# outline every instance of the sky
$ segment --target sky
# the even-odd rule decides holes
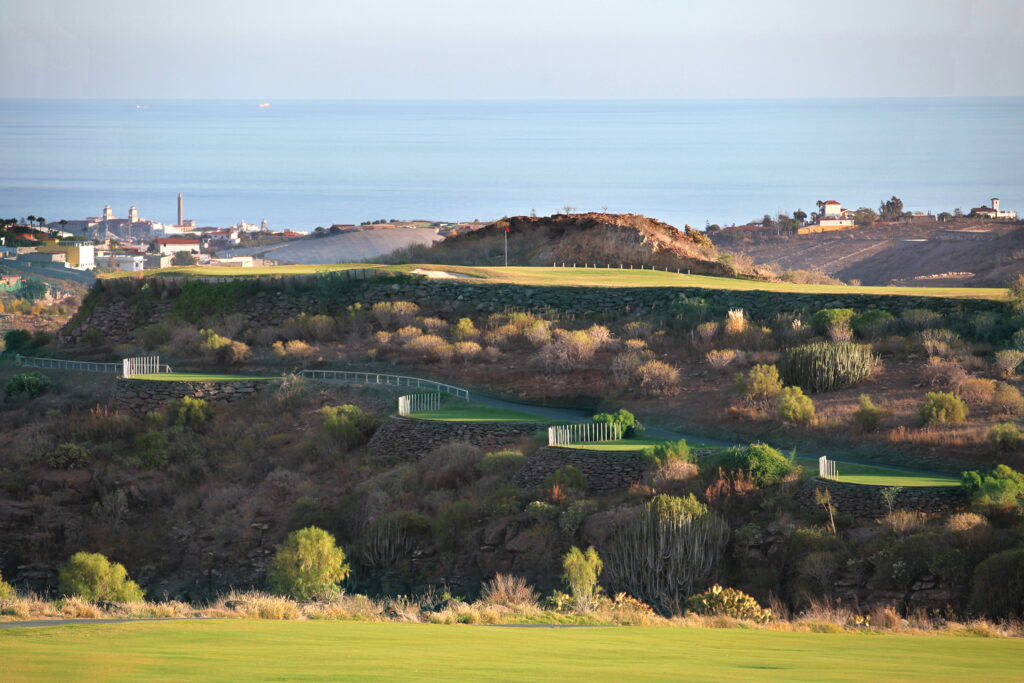
[[[329,99],[618,99],[850,97],[1024,96],[1024,3],[1020,0],[513,0],[245,0],[0,0],[0,97],[74,98]]]

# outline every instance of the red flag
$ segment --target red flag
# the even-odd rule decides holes
[[[507,225],[503,227],[506,233],[510,233],[510,231]]]

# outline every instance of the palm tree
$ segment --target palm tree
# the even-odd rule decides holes
[[[40,216],[36,218],[36,222],[38,223],[40,227],[43,227],[45,220],[46,219]]]

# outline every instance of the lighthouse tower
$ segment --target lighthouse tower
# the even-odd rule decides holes
[[[177,225],[182,227],[183,223],[183,200],[182,195],[183,194],[179,193],[178,198],[178,216]]]

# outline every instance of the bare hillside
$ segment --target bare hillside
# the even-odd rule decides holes
[[[435,228],[395,228],[386,230],[368,230],[321,237],[304,237],[268,246],[224,250],[223,256],[251,255],[285,264],[329,264],[365,261],[414,244],[429,244],[442,239]]]
[[[869,285],[908,284],[940,286],[955,283],[968,286],[999,286],[1024,270],[1024,231],[1019,223],[996,223],[965,219],[954,223],[915,225],[886,225],[833,233],[805,235],[714,235],[717,246],[748,257],[759,265],[772,266],[780,271],[791,270],[820,271],[848,282],[855,279]]]
[[[507,234],[509,266],[541,266],[563,263],[641,266],[672,269],[677,268],[705,274],[734,274],[735,270],[727,258],[721,260],[719,252],[703,233],[691,230],[681,231],[670,225],[640,215],[589,213],[574,215],[561,214],[548,217],[519,217],[507,218],[473,232],[450,237],[430,247],[415,247],[397,252],[390,257],[396,261],[490,266],[505,264],[505,238]]]

